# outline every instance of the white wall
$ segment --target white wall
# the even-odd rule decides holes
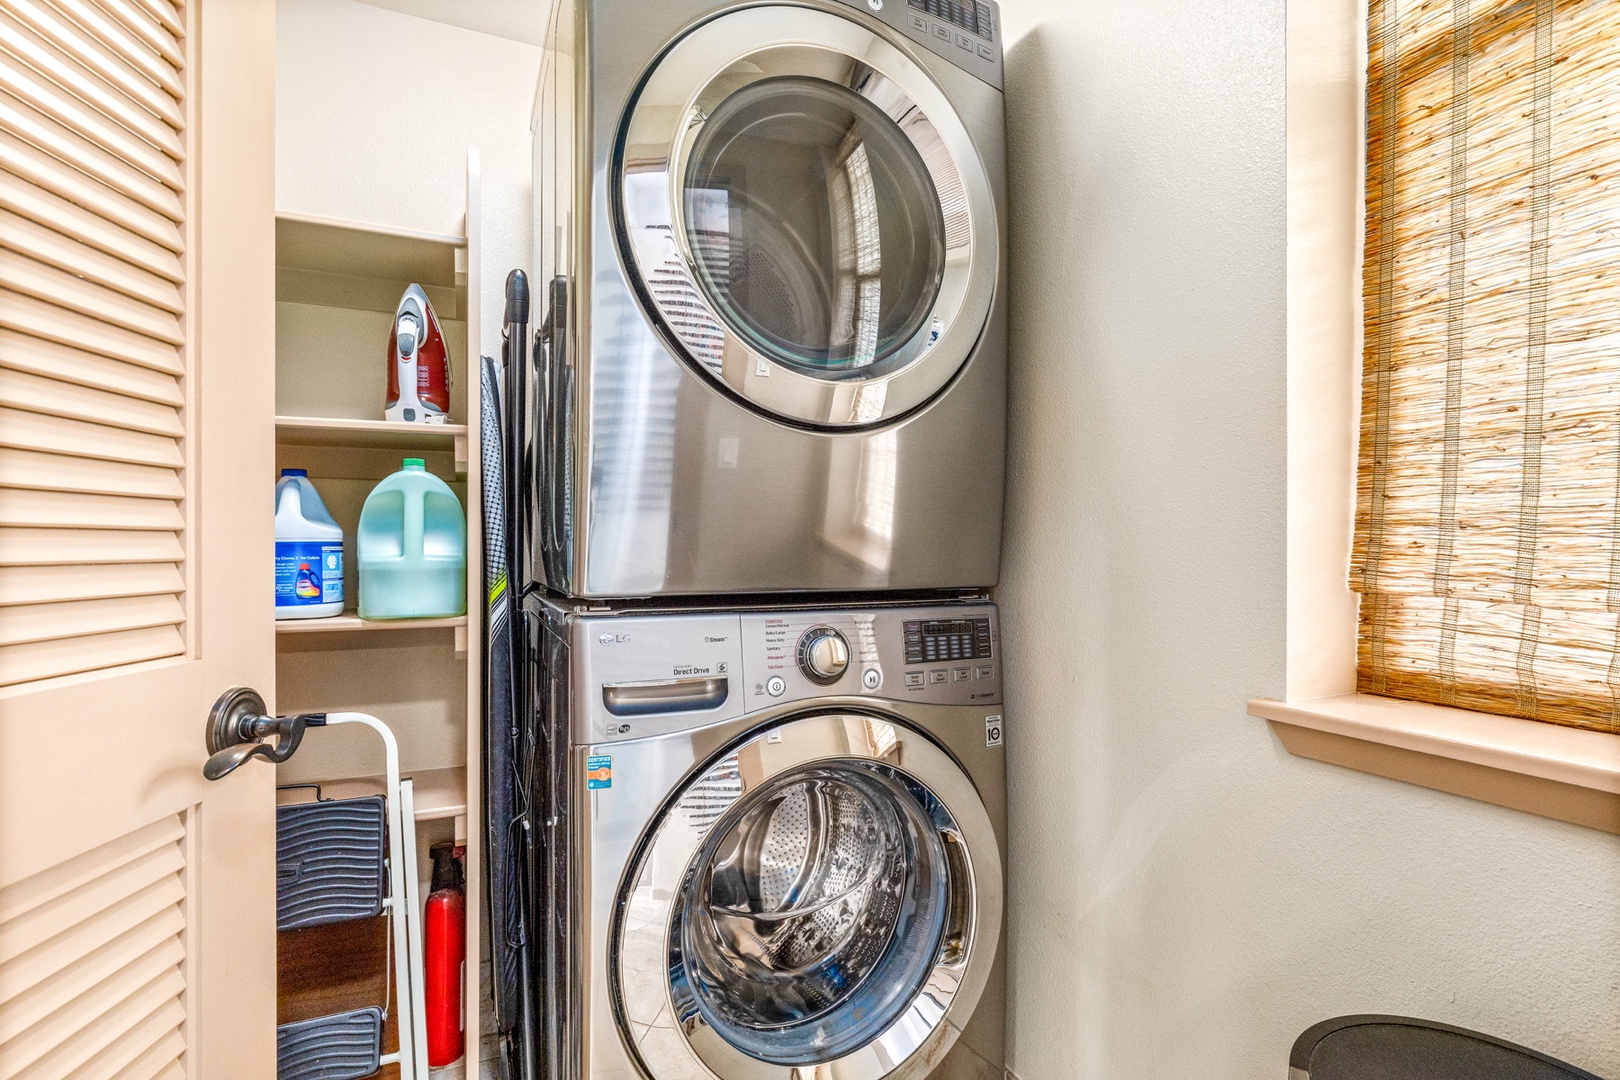
[[[499,355],[504,275],[512,268],[527,268],[530,256],[530,115],[542,49],[349,0],[277,0],[277,209],[442,233],[460,233],[464,224],[466,149],[475,146],[481,153],[485,288],[482,300],[483,353]]]
[[[1011,154],[1013,437],[1004,603],[1012,809],[1011,889],[1012,1069],[1025,1080],[1284,1077],[1290,1043],[1311,1022],[1356,1010],[1407,1013],[1484,1029],[1620,1077],[1620,838],[1289,756],[1244,701],[1285,693],[1285,82],[1284,0],[1005,0]]]

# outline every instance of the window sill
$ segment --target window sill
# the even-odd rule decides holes
[[[1249,701],[1249,714],[1267,720],[1289,753],[1612,833],[1620,833],[1620,735],[1558,726],[1453,708],[1368,695],[1356,694],[1285,702],[1261,698]]]

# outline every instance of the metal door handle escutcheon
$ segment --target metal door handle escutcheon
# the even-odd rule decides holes
[[[286,762],[297,749],[307,728],[326,724],[326,713],[316,713],[277,717],[266,715],[266,706],[261,696],[251,688],[235,687],[223,693],[211,709],[205,731],[205,742],[210,755],[203,768],[203,776],[210,781],[221,779],[255,756],[262,757],[273,763]],[[260,740],[274,736],[274,745]]]

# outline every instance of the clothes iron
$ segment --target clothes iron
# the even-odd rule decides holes
[[[439,424],[447,422],[450,409],[450,364],[442,332],[430,302],[422,287],[413,283],[406,290],[397,309],[388,349],[388,374],[385,420]]]

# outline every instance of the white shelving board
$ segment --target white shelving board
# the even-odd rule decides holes
[[[465,424],[421,424],[396,421],[354,419],[333,417],[277,416],[276,423],[278,440],[287,445],[368,447],[405,450],[416,448],[446,449],[467,438],[468,428]]]
[[[468,621],[466,615],[440,618],[374,620],[361,618],[351,611],[340,615],[322,618],[278,620],[276,627],[277,634],[302,634],[370,631],[382,632],[465,627]]]

